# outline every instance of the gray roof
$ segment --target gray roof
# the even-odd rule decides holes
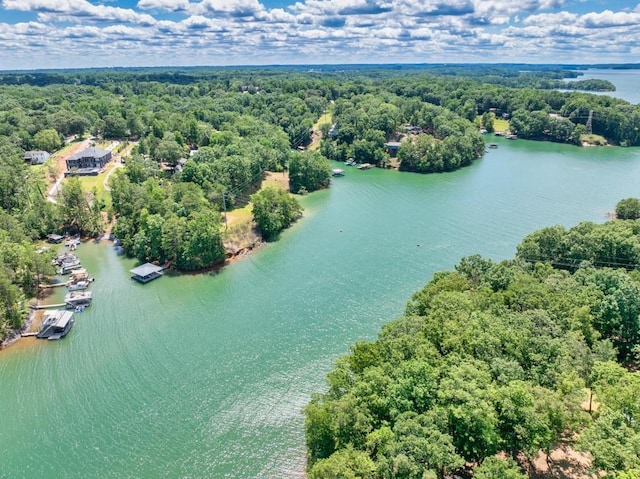
[[[129,271],[134,275],[144,277],[152,274],[161,272],[163,268],[155,265],[151,263],[146,263]]]
[[[110,151],[101,149],[94,147],[90,147],[76,154],[69,158],[69,160],[75,160],[88,157],[97,158],[101,158],[110,153]]]
[[[73,311],[63,310],[51,310],[45,313],[45,321],[50,321],[49,325],[52,325],[63,328],[66,327],[67,323],[72,319],[73,315]]]
[[[56,326],[62,328],[66,327],[67,323],[71,320],[73,316],[73,312],[69,311],[62,311],[62,314],[59,315],[54,324]]]

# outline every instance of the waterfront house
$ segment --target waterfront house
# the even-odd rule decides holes
[[[396,156],[400,146],[400,142],[392,141],[385,143],[386,148],[388,152],[391,157],[395,157]]]
[[[111,161],[112,155],[111,151],[107,150],[103,150],[95,147],[90,147],[72,156],[66,160],[67,170],[64,175],[96,175]]]
[[[50,154],[46,151],[36,150],[34,151],[26,151],[23,155],[23,159],[28,162],[32,165],[42,164],[46,162],[50,158]]]

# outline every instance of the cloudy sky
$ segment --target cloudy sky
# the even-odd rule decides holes
[[[121,66],[252,65],[279,64],[485,62],[572,63],[640,62],[640,4],[629,0],[0,0],[0,70],[46,68]]]

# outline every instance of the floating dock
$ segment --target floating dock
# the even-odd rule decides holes
[[[59,304],[55,304],[35,305],[29,307],[37,310],[41,309],[58,308],[67,306],[66,305],[66,303],[60,303]]]

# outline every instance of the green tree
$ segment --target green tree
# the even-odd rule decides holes
[[[89,195],[83,191],[80,181],[77,177],[72,176],[65,181],[62,186],[60,206],[62,214],[63,226],[70,231],[82,234],[97,234],[96,225],[100,224],[99,211],[92,207],[92,202]]]
[[[494,126],[495,118],[495,114],[492,112],[486,112],[482,114],[481,124],[487,131],[488,133],[492,133],[495,131]]]
[[[226,256],[224,247],[222,242],[221,225],[221,217],[219,213],[211,210],[204,209],[191,215],[187,221],[188,239],[181,259],[176,264],[183,269],[194,270],[204,268],[223,261]]]
[[[364,451],[355,450],[351,447],[347,447],[324,459],[319,460],[310,470],[308,475],[309,479],[373,479],[375,476],[375,464]]]
[[[526,479],[527,477],[521,470],[515,461],[509,458],[505,459],[501,459],[496,457],[488,457],[483,461],[481,465],[475,468],[473,475],[474,479]]]
[[[295,152],[290,156],[289,163],[289,183],[291,191],[295,193],[299,193],[304,191],[311,192],[329,185],[331,174],[331,169],[328,160],[318,152],[311,151],[305,152]]]
[[[251,196],[253,217],[265,240],[270,241],[275,240],[280,232],[286,228],[301,215],[302,209],[297,200],[282,189],[278,187],[266,187]]]
[[[104,117],[104,123],[103,134],[104,138],[110,138],[114,139],[125,138],[127,134],[127,123],[125,119],[120,115],[108,115]]]
[[[622,220],[631,220],[640,219],[640,199],[636,198],[627,198],[618,202],[615,209],[616,217]]]
[[[175,140],[161,140],[155,149],[155,158],[159,160],[164,161],[170,165],[175,166],[180,158],[184,156],[185,152],[183,147]]]
[[[51,153],[59,149],[62,143],[59,136],[58,132],[54,129],[51,128],[42,130],[36,133],[33,138],[33,145],[35,149],[47,151]]]

